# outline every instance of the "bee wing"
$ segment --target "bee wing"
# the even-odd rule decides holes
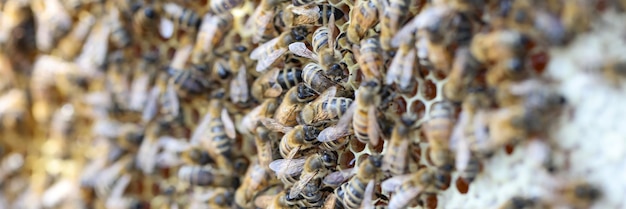
[[[289,51],[290,51],[296,55],[303,57],[308,58],[312,60],[317,60],[316,54],[307,48],[305,44],[302,42],[296,42],[289,45]]]
[[[271,52],[266,56],[262,59],[257,62],[257,64],[256,68],[257,72],[263,72],[268,68],[279,58],[288,50],[285,48],[281,48]]]
[[[196,127],[192,135],[190,140],[190,144],[194,145],[198,145],[205,132],[206,131],[211,120],[211,116],[210,113],[207,112],[203,118]]]
[[[411,178],[411,174],[407,174],[405,175],[395,176],[390,178],[386,180],[381,183],[381,187],[382,191],[387,192],[393,192],[397,190],[404,182],[410,178]]]
[[[265,127],[273,131],[284,133],[286,133],[292,130],[294,128],[286,126],[282,124],[276,120],[272,118],[261,118],[260,120]]]
[[[250,177],[252,180],[250,184],[250,188],[255,191],[258,187],[259,189],[260,184],[266,177],[266,170],[259,165],[260,164],[255,164],[251,171],[250,176]]]
[[[299,179],[293,186],[290,190],[288,198],[296,198],[297,196],[306,186],[317,174],[317,172],[304,172],[306,173],[302,173]]]
[[[249,90],[247,80],[247,75],[246,70],[244,65],[241,65],[238,72],[237,77],[230,82],[230,89],[231,89],[230,93],[231,101],[235,102],[247,102],[248,100]]]
[[[334,172],[327,175],[323,180],[324,184],[332,186],[337,185],[337,186],[346,181],[355,174],[355,170],[351,168],[352,169],[347,169],[339,171]]]
[[[464,135],[464,130],[468,124],[468,114],[464,111],[459,115],[459,120],[456,125],[451,135],[450,143],[451,149],[455,151],[455,166],[458,171],[464,171],[470,159],[470,154],[469,145],[467,139]]]
[[[251,133],[252,132],[256,130],[258,120],[256,118],[260,115],[264,108],[266,108],[265,105],[258,105],[249,112],[243,117],[241,121],[242,127]]]
[[[234,123],[229,114],[226,108],[223,108],[221,112],[221,119],[225,129],[226,134],[229,138],[234,139],[236,136],[236,132]]]
[[[253,50],[251,51],[250,58],[254,60],[258,60],[264,57],[263,55],[267,52],[268,49],[276,45],[278,42],[280,38],[281,37],[275,37],[275,38],[259,46]]]
[[[265,31],[267,27],[264,27],[270,23],[274,15],[274,11],[272,10],[265,10],[261,7],[259,7],[255,10],[255,14],[252,17],[254,18],[249,18],[246,23],[246,28],[253,28],[256,33],[259,34],[263,34]],[[255,44],[261,42],[260,37],[256,36],[253,36],[253,40],[252,40]]]
[[[415,79],[413,72],[414,72],[415,60],[416,58],[415,53],[416,53],[414,48],[412,46],[411,48],[406,55],[407,56],[404,56],[403,60],[405,60],[401,70],[400,79],[399,77],[401,87],[407,87],[403,85],[407,85],[411,83],[413,79]]]
[[[302,172],[304,164],[306,160],[305,158],[301,158],[297,159],[280,159],[273,161],[269,164],[269,168],[273,171],[278,175],[293,175]]]
[[[175,90],[173,82],[171,82],[167,85],[166,90],[166,92],[164,92],[164,96],[168,103],[167,108],[169,109],[168,112],[172,113],[172,117],[173,115],[174,117],[179,115],[180,108],[180,104],[179,99]]]
[[[373,105],[369,108],[368,113],[368,134],[370,139],[370,143],[375,146],[379,143],[380,137],[380,129],[376,115],[376,107]]]
[[[150,92],[149,96],[148,96],[146,105],[143,111],[142,112],[142,120],[145,124],[146,123],[153,119],[156,115],[158,111],[157,102],[158,102],[159,90],[157,86],[155,86]]]
[[[326,142],[333,141],[350,134],[350,129],[349,127],[351,124],[355,109],[356,109],[356,103],[353,102],[348,109],[344,115],[339,119],[338,123],[334,126],[329,127],[320,132],[317,139],[321,142]]]
[[[336,31],[335,26],[335,18],[334,13],[331,13],[329,20],[328,26],[329,30],[328,37],[328,46],[332,49],[333,55],[335,51],[335,36]]]
[[[407,40],[410,40],[414,38],[411,36],[415,36],[415,31],[416,33],[419,18],[419,14],[418,16],[414,17],[411,21],[404,25],[394,36],[391,41],[391,46],[394,47],[398,47],[402,44]]]
[[[391,209],[398,209],[405,208],[409,203],[411,201],[418,195],[420,194],[423,189],[421,186],[417,186],[419,187],[414,187],[395,194],[393,198],[389,201],[388,208]]]
[[[315,100],[310,103],[313,104],[317,104],[322,102],[335,96],[337,91],[337,87],[336,86],[332,86],[320,94]]]
[[[374,205],[373,203],[372,196],[374,192],[374,180],[370,180],[366,187],[366,188],[363,194],[364,196],[361,205],[361,209],[374,209]]]
[[[399,53],[394,57],[389,67],[389,71],[385,76],[385,83],[386,85],[390,85],[401,78],[401,72],[403,65],[402,65],[404,61],[405,57],[401,53],[399,49],[398,51]]]
[[[138,165],[145,174],[150,174],[154,171],[154,167],[156,163],[156,158],[159,148],[158,144],[150,139],[144,138],[139,148],[138,153],[139,156],[137,160]]]
[[[388,149],[392,149],[386,152],[389,153],[396,153],[394,154],[388,154],[383,156],[383,170],[390,170],[393,164],[398,165],[404,166],[408,164],[406,163],[407,159],[407,155],[409,147],[409,140],[407,139],[403,139],[398,146],[394,146],[393,143],[389,146],[388,145]]]

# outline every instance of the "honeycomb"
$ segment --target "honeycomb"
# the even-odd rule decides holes
[[[440,208],[463,209],[502,208],[626,208],[626,160],[626,128],[620,122],[626,113],[621,104],[626,101],[626,54],[624,1],[546,1],[371,0],[287,1],[265,0],[159,1],[141,0],[0,0],[0,208]],[[400,174],[391,171],[397,160],[396,154],[406,161]],[[319,123],[308,122],[306,112],[312,110]],[[478,169],[473,180],[466,180],[470,168]],[[333,149],[326,141],[346,144]],[[398,150],[405,145],[407,152],[403,157]],[[410,124],[402,136],[403,123]],[[393,140],[402,141],[398,149]]]

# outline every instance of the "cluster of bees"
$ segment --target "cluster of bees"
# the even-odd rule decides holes
[[[624,10],[625,1],[449,0],[265,0],[256,1],[228,0],[195,1],[183,0],[5,0],[0,2],[0,45],[0,156],[0,208],[378,208],[437,207],[437,194],[451,188],[465,194],[474,180],[481,177],[481,163],[499,150],[513,151],[515,146],[537,140],[550,146],[549,131],[567,103],[542,72],[549,61],[548,48],[565,46],[579,34],[589,30],[593,17],[606,10]],[[567,180],[558,185],[558,194],[551,198],[517,196],[497,208],[547,208],[563,206],[585,209],[601,196],[601,190],[583,180]],[[611,78],[625,74],[623,61],[601,69]],[[547,158],[544,171],[558,176],[559,168]]]

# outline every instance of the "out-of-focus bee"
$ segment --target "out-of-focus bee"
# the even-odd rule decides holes
[[[324,177],[333,169],[337,166],[337,155],[332,152],[324,151],[324,152],[311,155],[307,158],[302,168],[298,168],[297,170],[302,169],[298,182],[294,184],[289,193],[289,197],[294,198],[304,190],[308,186],[311,181],[316,180],[320,180]],[[283,168],[287,174],[293,173],[290,169],[296,169],[292,166],[288,168]],[[311,200],[314,198],[309,196]]]
[[[245,24],[245,28],[253,29],[251,33],[253,43],[258,43],[265,42],[274,38],[277,34],[276,28],[274,26],[272,20],[274,16],[274,8],[268,2],[272,0],[263,0],[259,6],[255,10],[251,17],[247,20]]]
[[[265,118],[271,117],[274,113],[278,105],[278,99],[274,98],[269,98],[271,99],[266,99],[259,105],[254,108],[243,117],[241,121],[242,128],[249,133],[251,133],[255,131],[257,127],[258,123],[260,119]]]
[[[375,1],[369,0],[359,0],[356,5],[355,8],[351,9],[350,18],[350,22],[346,32],[349,41],[355,44],[360,43],[361,39],[365,36],[368,30],[374,27],[378,23],[378,19],[379,5]]]
[[[33,11],[36,16],[38,24],[37,25],[36,36],[37,48],[43,51],[50,51],[55,45],[59,38],[67,34],[72,26],[72,19],[59,0],[54,0],[50,1],[36,1],[32,3],[32,7]],[[14,6],[19,6],[19,1],[8,1],[6,5],[5,4],[6,11],[10,11],[23,12],[19,10],[13,10]],[[19,13],[14,16],[20,18],[20,15],[28,13]]]
[[[298,208],[296,207],[298,203],[298,202],[302,200],[302,197],[292,198],[290,198],[288,194],[290,190],[286,189],[281,192],[275,195],[272,195],[260,196],[255,199],[255,206],[259,208],[275,209],[284,208]]]
[[[382,165],[382,156],[378,155],[371,155],[365,160],[361,162],[355,176],[345,183],[335,189],[335,194],[340,201],[342,202],[344,207],[351,209],[359,208],[365,197],[372,194],[365,194],[368,184],[373,184],[369,182],[376,181]]]
[[[280,36],[273,39],[254,49],[250,54],[250,58],[257,61],[256,71],[260,72],[264,72],[269,68],[288,50],[288,46],[294,42],[304,40],[309,33],[307,28],[303,27],[297,27],[287,31],[283,32]]]
[[[486,81],[489,86],[494,87],[501,82],[509,80],[519,80],[528,77],[530,72],[525,68],[524,57],[526,50],[527,38],[523,35],[517,32],[508,30],[500,30],[498,31],[494,31],[487,34],[476,34],[473,38],[470,47],[471,54],[479,63],[493,63],[486,75]]]
[[[182,47],[178,49],[168,69],[168,73],[172,76],[171,79],[171,84],[175,87],[176,91],[181,98],[186,98],[192,95],[196,95],[201,94],[207,91],[209,87],[209,81],[201,74],[197,71],[184,67],[187,59],[191,52],[191,47],[190,45]]]
[[[192,144],[202,144],[202,146],[206,147],[209,152],[214,159],[225,157],[226,159],[230,158],[232,148],[236,134],[234,124],[227,110],[223,106],[221,101],[217,99],[214,99],[209,102],[208,111],[196,128],[190,140]]]
[[[13,89],[6,92],[0,97],[0,101],[2,105],[0,107],[0,131],[6,134],[11,133],[27,133],[28,129],[32,122],[29,119],[29,114],[27,102],[27,94],[24,92],[17,89]],[[9,143],[11,146],[19,144],[19,141],[11,140],[11,137],[4,135],[3,138],[7,140],[3,142]],[[17,144],[13,144],[14,141]]]
[[[59,41],[57,48],[53,49],[53,53],[58,55],[66,60],[73,60],[78,54],[82,48],[82,44],[85,40],[96,20],[93,16],[82,12],[80,20],[71,32],[66,36]]]
[[[336,151],[341,149],[344,145],[348,144],[353,138],[352,136],[345,136],[343,137],[339,137],[338,139],[330,141],[327,141],[322,143],[320,148],[324,150],[332,151]]]
[[[143,37],[148,40],[152,40],[155,38],[155,34],[160,34],[159,27],[160,15],[158,11],[154,8],[150,6],[144,5],[133,8],[133,23],[134,33],[139,37]]]
[[[232,190],[225,188],[220,187],[205,191],[198,191],[194,192],[191,202],[190,208],[207,208],[226,209],[230,208],[234,201],[233,197],[234,195]]]
[[[525,197],[515,196],[510,199],[498,208],[501,209],[532,209],[549,208],[551,208],[544,204],[540,199],[536,198],[529,198]]]
[[[346,113],[353,102],[353,100],[348,98],[340,97],[334,97],[334,93],[336,90],[336,88],[331,88],[323,93],[315,100],[311,102],[304,106],[299,115],[297,119],[299,124],[303,124],[315,126],[321,126],[330,122],[336,121],[340,118]]]
[[[269,186],[271,182],[270,179],[269,170],[265,167],[259,164],[253,163],[248,169],[244,177],[241,185],[237,189],[235,193],[235,203],[241,207],[248,206],[252,206],[254,196],[259,192]]]
[[[127,21],[123,18],[123,14],[116,8],[112,8],[109,12],[110,16],[111,34],[109,38],[114,47],[119,48],[124,48],[130,45],[132,40],[131,41],[131,36],[124,22]]]
[[[337,92],[342,96],[349,96],[343,94],[350,94],[341,92],[345,92],[344,87],[335,82],[325,75],[325,71],[323,67],[316,63],[308,63],[303,69],[303,79],[306,84],[318,92],[323,92],[333,86],[337,88]]]
[[[300,56],[306,57],[313,60],[318,62],[320,66],[326,69],[326,75],[342,76],[343,70],[337,62],[340,58],[340,53],[335,51],[335,40],[334,36],[335,26],[335,22],[334,15],[331,15],[329,25],[318,28],[313,34],[312,41],[313,52],[306,48],[306,46],[301,42],[294,43],[289,46],[290,51]]]
[[[396,53],[389,67],[388,71],[385,75],[385,85],[391,85],[395,83],[397,88],[399,92],[405,93],[409,93],[414,89],[417,84],[415,77],[418,72],[415,68],[416,60],[416,53],[415,49],[412,44],[402,44]]]
[[[600,190],[595,186],[591,184],[584,182],[573,182],[575,183],[570,183],[565,186],[561,188],[561,192],[560,196],[563,198],[564,202],[574,208],[588,208],[592,205],[594,201],[598,200],[602,195]]]
[[[191,146],[191,147],[187,149],[181,153],[181,157],[186,163],[194,165],[192,164],[203,166],[214,162],[210,155],[207,151],[200,147],[195,146]]]
[[[457,102],[462,101],[467,93],[467,89],[469,89],[474,81],[479,72],[480,64],[470,53],[467,47],[457,49],[451,73],[448,76],[448,81],[443,88],[443,92],[446,98],[452,101]]]
[[[387,51],[391,50],[391,40],[398,31],[409,15],[408,11],[412,0],[392,0],[390,1],[382,1],[384,7],[384,11],[380,18],[381,24],[380,34],[380,38],[381,46],[383,50]]]
[[[286,126],[293,126],[297,124],[297,116],[306,103],[312,100],[317,96],[317,92],[302,83],[298,84],[300,85],[295,86],[288,91],[285,95],[274,115],[274,118],[280,123]]]
[[[249,92],[247,74],[247,69],[246,68],[243,64],[238,70],[236,77],[230,82],[230,89],[229,87],[230,98],[233,103],[244,103],[248,102],[249,98]]]
[[[294,5],[289,5],[277,15],[281,17],[282,23],[287,28],[299,26],[318,26],[327,25],[332,16],[337,20],[341,21],[344,15],[344,13],[339,9],[327,4],[318,5],[312,4],[300,6]]]
[[[362,83],[356,95],[355,101],[356,105],[352,123],[355,135],[360,142],[369,143],[376,146],[379,142],[381,131],[378,123],[377,108],[381,102],[380,93],[382,88],[379,82],[375,80],[371,80]]]
[[[449,140],[455,123],[454,114],[455,111],[453,106],[448,102],[439,102],[441,103],[436,103],[432,106],[429,114],[430,118],[423,126],[423,130],[429,143],[430,151],[429,155],[437,168],[447,171],[451,171],[453,167],[454,159],[449,149]]]
[[[235,176],[229,175],[207,167],[197,166],[190,166],[186,165],[179,168],[178,173],[178,178],[182,181],[186,182],[192,185],[203,186],[215,186],[230,187],[237,186],[238,183]]]
[[[449,176],[442,175],[442,173],[434,169],[424,168],[414,173],[399,176],[395,176],[384,181],[381,185],[381,190],[395,193],[389,203],[389,208],[392,209],[406,208],[410,205],[412,201],[416,200],[418,195],[423,192],[436,192],[441,186],[439,182],[443,181],[449,181]]]
[[[319,129],[313,126],[305,125],[298,125],[286,133],[282,138],[280,142],[279,147],[280,153],[282,157],[288,159],[292,159],[298,153],[303,154],[298,151],[310,148],[314,146],[315,142],[317,142],[316,138],[320,131]]]
[[[130,183],[131,179],[131,174],[126,174],[118,178],[113,188],[112,186],[111,192],[107,199],[105,203],[106,208],[116,209],[139,208],[143,208],[148,207],[148,203],[142,201],[135,197],[124,195],[124,192]]]
[[[166,3],[162,5],[163,16],[178,25],[178,29],[181,29],[187,31],[192,32],[196,31],[199,27],[202,21],[197,13],[190,9],[181,6],[175,3]]]
[[[232,27],[233,17],[230,13],[226,13],[221,15],[217,15],[205,14],[202,19],[193,49],[193,52],[191,58],[191,62],[197,65],[202,63],[212,58],[213,49],[217,47],[224,37],[229,29]]]
[[[604,79],[606,79],[611,85],[619,87],[621,83],[625,80],[626,76],[626,62],[622,60],[623,61],[617,60],[611,60],[607,62],[601,67],[601,71],[603,75]]]
[[[405,174],[408,168],[408,164],[409,154],[408,150],[410,149],[411,144],[411,134],[413,125],[417,119],[415,115],[411,115],[407,114],[402,116],[398,121],[393,131],[390,139],[390,143],[387,147],[386,154],[383,158],[383,170],[389,171],[393,175],[400,175]]]
[[[221,14],[230,13],[230,11],[234,8],[238,7],[244,3],[246,1],[240,0],[217,0],[215,1],[211,1],[210,4],[210,11],[215,14]]]
[[[122,125],[120,132],[120,134],[117,139],[117,144],[121,147],[128,150],[135,151],[137,150],[141,143],[144,138],[144,129],[136,125],[132,124],[127,124],[123,126]]]
[[[355,44],[353,52],[358,61],[360,69],[363,74],[365,78],[364,80],[374,80],[372,79],[380,80],[382,75],[384,72],[384,63],[382,49],[379,42],[376,38],[368,38],[361,41],[360,49]]]

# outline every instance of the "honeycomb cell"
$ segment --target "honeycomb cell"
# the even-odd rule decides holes
[[[530,64],[533,69],[539,74],[542,74],[544,71],[549,61],[549,55],[544,51],[540,51],[540,52],[530,55]]]
[[[371,145],[373,144],[368,144],[367,146],[370,152],[373,153],[382,153],[384,146],[385,141],[381,139],[377,145],[375,146]]]
[[[437,95],[437,87],[435,83],[431,80],[430,79],[426,79],[424,83],[424,84],[420,90],[422,94],[422,95],[425,99],[430,100],[434,99]]]
[[[347,150],[343,152],[342,152],[339,158],[339,166],[341,169],[345,169],[352,168],[355,166],[355,156],[353,153],[353,152]]]
[[[354,137],[350,142],[350,148],[353,152],[358,153],[359,153],[365,149],[366,145],[367,144],[360,142],[362,141],[356,140]]]
[[[457,178],[456,183],[456,187],[460,194],[466,194],[468,192],[470,184],[462,178]]]
[[[438,204],[438,197],[434,194],[424,194],[427,196],[424,199],[424,208],[431,209],[436,209]]]
[[[410,105],[409,109],[410,113],[414,114],[418,116],[418,118],[423,118],[425,114],[426,107],[424,103],[422,101],[418,100],[414,100]]]

